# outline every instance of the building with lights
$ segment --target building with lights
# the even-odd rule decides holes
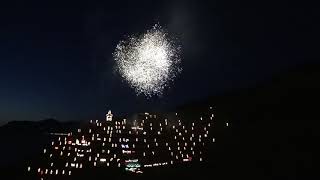
[[[182,165],[186,163],[199,162],[203,161],[207,152],[206,146],[210,143],[215,143],[215,138],[211,130],[214,125],[215,117],[212,108],[208,108],[208,112],[203,113],[199,118],[192,121],[183,122],[177,112],[173,118],[168,118],[164,115],[147,113],[139,114],[135,120],[117,119],[109,110],[105,120],[91,120],[81,128],[69,133],[59,133],[55,135],[51,143],[43,149],[40,164],[31,163],[27,168],[27,172],[42,179],[50,179],[50,177],[68,177],[85,169],[106,168],[119,168],[125,172],[140,174],[145,172],[154,167],[173,166]]]

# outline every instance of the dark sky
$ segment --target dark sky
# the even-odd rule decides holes
[[[279,3],[229,0],[205,1],[137,1],[133,0],[96,2],[92,1],[13,1],[8,4],[0,4],[0,124],[12,120],[40,120],[46,118],[55,118],[59,120],[82,120],[103,117],[106,110],[111,109],[119,113],[149,110],[159,110],[241,88],[253,87],[275,74],[301,64],[317,61],[316,54],[318,47],[318,9],[310,4],[295,4],[290,1]],[[183,51],[182,60],[183,71],[162,98],[154,98],[147,100],[141,96],[137,97],[131,89],[114,73],[112,54],[117,43],[129,34],[140,33],[150,28],[157,22],[180,39]]]

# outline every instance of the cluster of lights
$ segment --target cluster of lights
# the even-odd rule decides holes
[[[122,168],[129,172],[138,173],[143,173],[144,168],[163,166],[185,163],[193,161],[203,161],[203,151],[205,151],[205,146],[209,143],[215,142],[215,139],[209,129],[213,126],[214,118],[213,112],[209,110],[209,115],[203,116],[189,124],[184,125],[177,114],[175,120],[161,119],[158,116],[147,113],[140,115],[138,120],[134,120],[132,124],[127,122],[126,119],[118,120],[114,119],[110,110],[106,115],[106,120],[102,121],[91,121],[86,127],[79,129],[74,133],[65,134],[61,133],[55,136],[56,138],[51,143],[51,148],[45,148],[43,152],[46,162],[49,158],[48,166],[38,168],[36,173],[42,178],[48,175],[70,175],[73,170],[91,167],[102,166],[110,166]],[[31,173],[32,169],[30,165],[27,170]],[[63,167],[57,166],[64,163]],[[230,126],[227,122],[225,126]]]

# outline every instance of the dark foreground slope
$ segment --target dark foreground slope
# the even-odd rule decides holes
[[[253,89],[248,89],[233,93],[228,94],[222,97],[214,97],[198,104],[206,105],[215,102],[217,110],[223,118],[231,121],[229,139],[225,142],[223,154],[226,158],[222,162],[223,170],[226,174],[225,178],[231,179],[238,178],[263,179],[305,179],[319,177],[316,166],[317,162],[315,158],[319,151],[320,123],[319,109],[320,75],[320,65],[311,65],[294,68],[285,73],[277,75],[273,78],[260,86]],[[184,108],[186,109],[192,109],[192,105]]]

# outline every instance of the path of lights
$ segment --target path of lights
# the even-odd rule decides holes
[[[170,81],[172,81],[182,69],[179,66],[181,60],[179,55],[180,47],[169,36],[167,32],[162,29],[160,25],[156,24],[153,28],[141,35],[135,36],[131,36],[127,39],[119,42],[113,54],[116,64],[116,70],[121,76],[136,91],[137,95],[142,94],[148,97],[155,95],[160,96],[163,92],[164,88],[168,86]]]

